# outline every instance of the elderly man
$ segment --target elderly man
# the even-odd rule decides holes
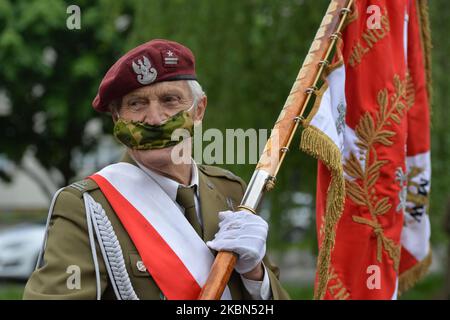
[[[93,107],[98,111],[111,113],[114,123],[114,136],[127,147],[127,154],[121,162],[108,166],[84,180],[75,183],[58,191],[51,204],[47,226],[47,234],[37,268],[27,283],[24,295],[25,299],[196,299],[205,282],[217,251],[225,250],[235,252],[238,256],[236,267],[221,299],[286,299],[287,295],[278,282],[278,269],[271,264],[265,256],[268,224],[259,216],[236,210],[235,205],[239,203],[245,190],[244,182],[230,172],[216,167],[196,164],[191,157],[193,125],[202,121],[208,100],[196,79],[194,57],[191,51],[178,43],[166,40],[152,40],[128,52],[113,65],[102,80]],[[184,139],[172,139],[176,130],[184,130]]]

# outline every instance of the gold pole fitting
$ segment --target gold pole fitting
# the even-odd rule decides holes
[[[351,14],[352,12],[353,11],[349,8],[343,8],[340,10],[340,14],[342,15],[347,14]]]
[[[254,214],[256,214],[256,211],[254,209],[244,205],[240,205],[236,208],[241,209],[242,209],[250,212]]]
[[[342,36],[341,32],[337,32],[339,31],[335,32],[329,37],[333,40],[337,40],[342,37]]]
[[[306,95],[307,94],[316,94],[316,91],[319,89],[315,86],[312,86],[308,88],[305,90]]]
[[[297,123],[301,123],[306,119],[302,116],[297,116],[294,118],[294,122]]]

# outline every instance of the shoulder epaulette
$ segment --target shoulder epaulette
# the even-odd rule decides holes
[[[76,190],[81,193],[88,191],[94,190],[100,187],[91,179],[82,179],[84,180],[77,181],[69,185],[68,187]]]
[[[198,165],[199,169],[204,173],[209,176],[218,177],[224,177],[230,180],[235,181],[241,183],[242,179],[230,171],[219,167],[207,165]]]

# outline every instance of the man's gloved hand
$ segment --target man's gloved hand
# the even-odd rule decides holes
[[[230,251],[237,254],[238,258],[235,269],[239,274],[244,274],[251,271],[261,262],[265,255],[266,249],[266,242],[268,231],[268,225],[266,221],[259,216],[245,211],[224,211],[219,213],[219,230],[216,234],[214,239],[205,243],[212,249],[218,251]]]

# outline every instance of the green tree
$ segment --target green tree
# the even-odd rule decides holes
[[[116,26],[117,18],[128,10],[121,3],[113,1],[99,1],[93,5],[91,1],[78,1],[81,8],[81,30],[69,30],[66,26],[66,20],[69,16],[66,11],[70,3],[58,0],[18,1],[0,0],[0,59],[2,63],[0,75],[0,90],[11,102],[11,113],[0,116],[0,137],[1,153],[6,154],[9,159],[19,164],[25,151],[32,149],[45,168],[57,168],[63,175],[65,184],[76,174],[71,159],[75,149],[85,153],[95,147],[97,139],[86,139],[84,132],[87,121],[94,117],[100,117],[90,106],[92,100],[95,96],[99,81],[110,65],[123,50],[123,37],[127,37],[127,31],[119,32]],[[3,171],[3,177],[8,177]]]

